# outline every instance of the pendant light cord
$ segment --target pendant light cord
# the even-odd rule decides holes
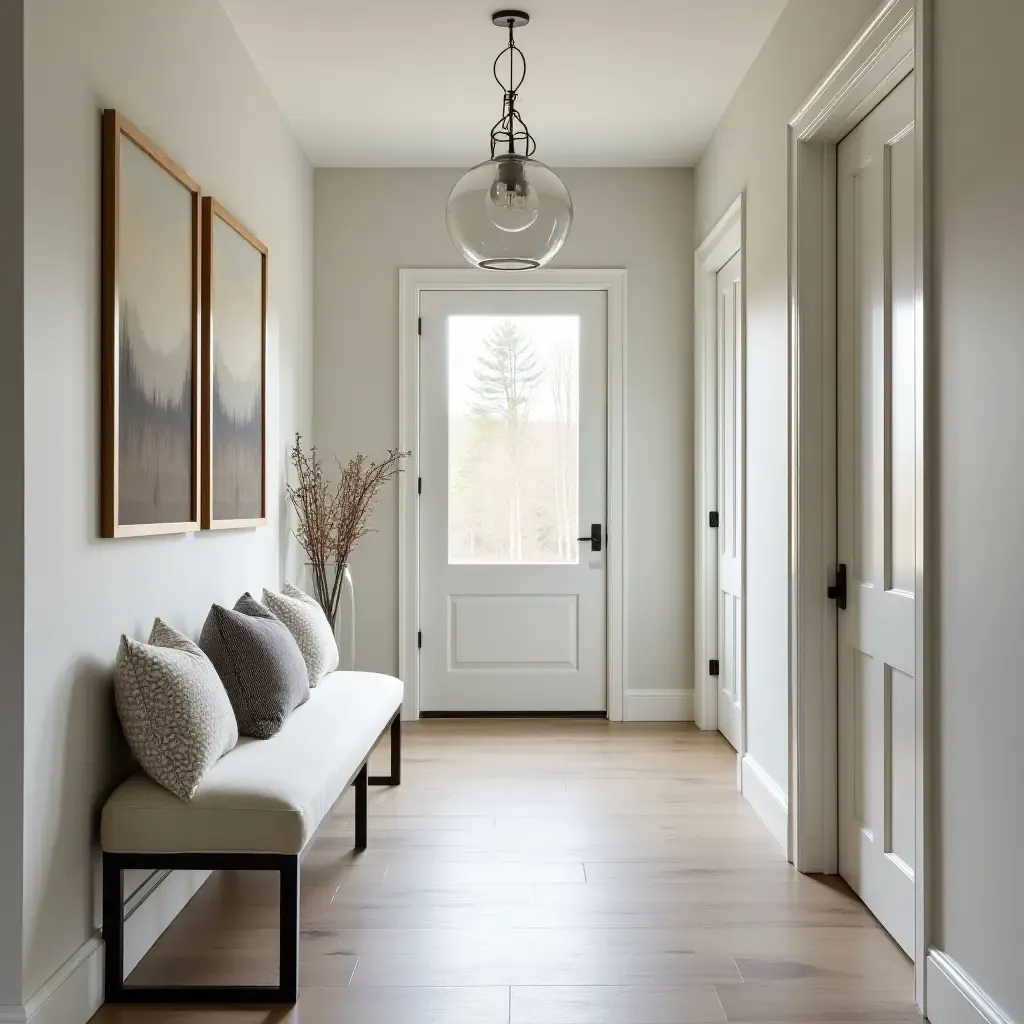
[[[515,50],[514,37],[514,24],[511,18],[508,23],[509,25],[509,52],[510,68],[509,79],[510,91],[514,78],[514,54]],[[509,111],[510,117],[514,115],[515,92],[509,91]],[[515,155],[514,140],[514,133],[509,131],[509,154]]]

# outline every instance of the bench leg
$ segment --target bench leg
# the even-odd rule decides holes
[[[368,839],[368,770],[367,763],[364,763],[354,781],[355,797],[355,850],[360,851],[367,849]]]
[[[103,887],[102,900],[102,926],[105,949],[104,969],[105,999],[110,1002],[117,1002],[123,992],[124,982],[123,950],[124,946],[124,887],[122,866],[115,855],[104,853],[102,864]]]
[[[297,1002],[298,995],[299,923],[299,860],[297,855],[282,862],[280,870],[280,895],[279,976],[280,1000],[289,1003]]]
[[[401,741],[402,727],[401,712],[399,711],[394,720],[391,730],[391,785],[398,786],[401,782]]]
[[[398,786],[401,782],[401,762],[402,744],[401,737],[402,731],[401,708],[392,720],[390,727],[390,742],[391,770],[389,776],[369,776],[369,785],[378,786]]]
[[[103,854],[103,929],[105,945],[105,1002],[125,1004],[296,1004],[298,995],[299,921],[299,856],[291,854]],[[280,875],[280,958],[278,985],[166,985],[134,985],[124,983],[124,888],[123,871],[127,868],[140,868],[148,870],[274,870]]]

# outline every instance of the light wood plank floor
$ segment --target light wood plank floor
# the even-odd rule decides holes
[[[911,964],[842,882],[799,877],[735,787],[735,756],[721,737],[686,726],[616,725],[593,721],[431,721],[406,727],[404,783],[394,790],[371,790],[369,850],[352,855],[352,795],[336,809],[302,866],[301,997],[297,1009],[102,1008],[94,1024],[279,1024],[711,1024],[715,1022],[916,1022]],[[276,977],[276,880],[268,874],[222,873],[208,882],[140,965],[131,980],[185,983],[273,983]],[[386,748],[376,755],[386,771]]]

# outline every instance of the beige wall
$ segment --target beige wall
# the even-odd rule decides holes
[[[999,1005],[1010,1021],[1024,1022],[1024,907],[1020,868],[1024,837],[1024,801],[1021,794],[1020,740],[1024,713],[1021,630],[1024,499],[1024,404],[1021,400],[1024,360],[1024,142],[1019,126],[1024,77],[1019,45],[1024,38],[1024,6],[1017,0],[934,0],[934,255],[936,318],[931,350],[937,360],[938,401],[934,435],[938,459],[938,613],[936,622],[939,662],[937,697],[939,807],[938,928],[933,940]]]
[[[23,776],[24,634],[24,406],[24,340],[23,276],[24,193],[23,127],[24,115],[23,56],[23,11],[21,2],[0,4],[0,167],[0,236],[5,243],[0,249],[0,350],[3,354],[3,372],[0,376],[0,478],[5,482],[0,492],[0,578],[3,582],[3,595],[0,599],[0,784],[0,1006],[21,1004],[21,948]]]
[[[553,267],[624,267],[628,269],[627,464],[627,687],[634,689],[692,689],[692,173],[687,170],[574,170],[563,173],[576,207],[576,225]],[[445,199],[460,170],[424,170],[317,170],[315,178],[315,314],[314,381],[315,439],[323,451],[346,459],[357,451],[378,454],[398,440],[398,269],[466,266],[451,246],[445,227]],[[397,494],[394,488],[382,497],[376,520],[379,532],[366,538],[353,561],[358,610],[357,660],[360,668],[397,671]]]
[[[702,240],[741,191],[746,193],[747,406],[747,737],[749,753],[783,792],[788,791],[788,375],[787,192],[787,122],[849,44],[877,7],[877,0],[793,0],[783,12],[727,110],[695,171],[695,239]]]
[[[197,635],[212,600],[233,602],[243,590],[277,582],[300,561],[287,540],[280,498],[285,446],[296,429],[310,430],[312,172],[217,0],[31,0],[26,9],[25,390],[25,646],[24,997],[29,997],[92,935],[99,922],[95,848],[98,809],[125,763],[111,698],[110,673],[120,633],[145,637],[156,614],[189,633]],[[270,255],[269,388],[269,525],[259,530],[117,541],[98,540],[99,336],[99,113],[114,105],[143,129],[268,244]]]

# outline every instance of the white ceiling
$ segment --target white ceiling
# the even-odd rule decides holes
[[[502,94],[491,75],[492,60],[506,43],[505,34],[490,23],[490,14],[504,4],[491,0],[221,0],[241,38],[313,163],[318,166],[462,166],[487,158],[489,129],[500,115]],[[528,61],[528,75],[520,94],[520,108],[538,143],[537,158],[557,166],[689,166],[695,162],[786,2],[778,0],[522,0],[533,21],[515,36]]]

